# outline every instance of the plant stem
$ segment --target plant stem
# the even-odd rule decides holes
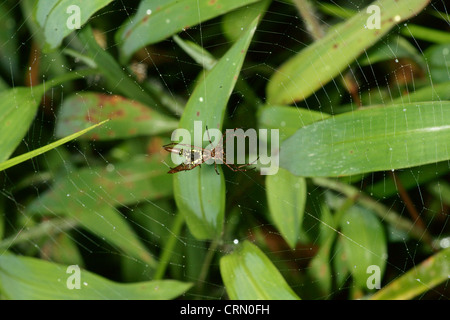
[[[307,30],[311,32],[311,35],[314,40],[318,40],[322,38],[325,34],[325,33],[317,17],[317,14],[314,7],[309,0],[293,0],[306,26]]]
[[[207,253],[204,260],[202,268],[197,281],[199,289],[201,290],[209,271],[212,259],[213,258],[216,251],[216,249],[219,243],[219,239],[214,239],[211,243]]]
[[[412,201],[404,187],[401,181],[394,172],[391,172],[392,177],[401,197],[403,200],[406,206],[411,217],[418,226],[424,230],[426,230],[426,227],[424,223],[416,209]]]
[[[168,265],[176,243],[178,237],[184,224],[184,215],[179,212],[176,216],[171,228],[171,234],[166,244],[163,249],[153,280],[158,280],[162,279],[164,275]]]

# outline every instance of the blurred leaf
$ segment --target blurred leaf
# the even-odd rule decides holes
[[[448,80],[447,82],[439,83],[424,87],[415,91],[401,96],[393,100],[392,103],[395,104],[405,103],[412,102],[438,101],[445,100],[450,100],[450,83]]]
[[[450,172],[450,165],[446,161],[440,162],[404,170],[396,174],[398,180],[400,180],[406,191],[413,188],[420,188],[421,185],[446,174]],[[392,196],[398,194],[398,188],[392,177],[386,178],[379,181],[366,187],[366,192],[377,198],[383,198]]]
[[[425,102],[396,105],[370,107],[351,112],[338,115],[312,124],[300,129],[292,136],[281,144],[280,155],[280,166],[299,176],[334,176],[351,175],[367,172],[405,168],[449,159],[450,139],[450,102]]]
[[[438,181],[432,183],[427,187],[431,194],[432,194],[444,204],[448,206],[450,206],[450,184],[447,182],[442,180],[438,180]]]
[[[343,237],[337,237],[336,244],[333,249],[332,254],[333,259],[332,260],[333,269],[335,272],[333,275],[335,279],[336,284],[339,289],[343,288],[345,286],[346,282],[349,278],[350,271],[348,265],[348,257],[344,248],[343,241],[344,243]]]
[[[440,83],[445,82],[448,86],[448,82],[450,78],[450,43],[446,43],[439,45],[435,45],[428,48],[424,53],[428,64],[429,72],[434,83]]]
[[[400,29],[401,34],[415,39],[415,41],[420,40],[436,43],[445,44],[450,42],[450,36],[448,32],[444,31],[437,30],[435,29],[413,24],[408,24],[408,25]]]
[[[18,38],[19,37],[15,36],[17,28],[16,19],[10,6],[10,3],[6,2],[0,2],[0,30],[3,30],[0,33],[0,41],[1,45],[0,52],[0,68],[3,74],[8,74],[13,78],[11,79],[16,79],[20,70],[19,65],[19,55],[17,54],[18,44]]]
[[[303,100],[322,87],[349,66],[362,53],[384,36],[395,25],[415,15],[427,5],[430,0],[379,0],[372,3],[382,8],[380,28],[371,29],[364,27],[370,15],[365,8],[348,20],[330,31],[325,37],[309,46],[283,64],[272,76],[267,87],[267,99],[270,104],[291,104],[296,101]]]
[[[158,199],[172,194],[172,185],[170,176],[166,174],[166,168],[157,157],[138,156],[125,162],[112,164],[100,167],[93,167],[78,169],[58,178],[50,189],[44,193],[29,206],[29,210],[36,213],[44,208],[55,212],[76,211],[84,204],[85,208],[96,209],[107,206],[111,207],[127,205],[146,199]]]
[[[326,119],[330,116],[325,113],[296,107],[286,106],[267,106],[267,105],[259,109],[258,114],[258,125],[260,128],[273,129],[278,129],[279,131],[280,142],[293,135],[300,128],[315,122]]]
[[[266,194],[271,218],[274,222],[276,227],[287,242],[291,248],[295,248],[299,235],[303,219],[307,190],[305,178],[294,176],[288,171],[283,169],[279,169],[277,174],[266,176]]]
[[[206,76],[198,83],[187,104],[184,112],[180,120],[180,128],[187,129],[195,141],[194,126],[194,121],[202,121],[201,136],[203,136],[205,126],[221,129],[227,103],[240,72],[246,52],[256,28],[257,19],[247,27],[246,32],[227,52],[216,64]],[[200,168],[174,174],[174,191],[177,207],[185,216],[187,224],[192,234],[198,239],[210,239],[218,237],[222,231],[225,206],[225,178],[219,165],[218,169],[221,174],[217,175],[212,165],[204,165]]]
[[[323,295],[329,295],[332,287],[331,260],[331,250],[337,233],[331,228],[335,228],[334,219],[329,208],[324,201],[321,206],[320,227],[320,245],[319,250],[311,261],[307,270],[309,275],[315,280],[315,286],[319,287],[319,292]]]
[[[60,232],[59,234],[50,238],[45,242],[41,248],[40,254],[41,258],[48,261],[70,265],[79,265],[80,267],[84,266],[84,262],[77,244],[70,235],[69,233]]]
[[[109,120],[105,120],[101,122],[93,125],[85,129],[63,138],[47,145],[32,151],[26,153],[8,160],[0,163],[0,171],[1,171],[37,156],[53,149],[78,137],[103,124]]]
[[[367,268],[372,265],[379,267],[382,276],[383,275],[387,258],[387,246],[383,227],[375,215],[367,209],[357,206],[353,206],[345,213],[341,220],[341,227],[343,246],[347,260],[347,264],[353,277],[354,282],[358,287],[367,289],[367,279],[371,275],[367,273]]]
[[[407,58],[411,59],[417,63],[424,71],[427,67],[422,54],[418,51],[416,47],[414,46],[404,38],[400,36],[396,37],[391,37],[384,41],[380,41],[379,43],[374,46],[358,59],[359,64],[366,66],[374,64],[382,61],[399,59],[402,58]]]
[[[423,293],[428,291],[440,283],[448,281],[450,272],[450,247],[443,250],[430,257],[421,263],[413,267],[407,272],[398,278],[394,280],[373,295],[370,299],[379,300],[400,300],[411,299]]]
[[[172,299],[186,292],[191,287],[191,283],[185,283],[173,280],[151,281],[126,284],[114,282],[88,271],[80,269],[80,289],[68,289],[67,282],[71,282],[70,277],[76,274],[68,270],[68,266],[44,261],[39,259],[27,257],[20,257],[10,254],[2,254],[0,258],[0,290],[5,297],[14,300],[80,300],[101,300],[105,299],[116,300],[128,299],[133,300],[143,299],[156,300],[163,300]]]
[[[288,285],[285,280],[267,256],[255,245],[245,240],[236,251],[231,254],[222,257],[220,261],[220,270],[229,298],[233,300],[295,300],[299,298]]]
[[[327,3],[322,3],[318,2],[317,4],[318,8],[319,9],[324,13],[333,16],[333,17],[348,18],[352,17],[352,16],[357,12],[353,10],[339,5]]]
[[[2,243],[2,241],[1,241],[4,237],[5,231],[5,221],[6,217],[4,207],[4,199],[3,195],[0,199],[0,243]]]
[[[138,102],[126,99],[120,96],[100,94],[91,92],[77,94],[65,99],[59,111],[59,115],[56,120],[56,136],[64,136],[85,128],[104,119],[110,119],[109,123],[93,131],[89,135],[85,135],[80,139],[110,140],[126,138],[141,135],[152,135],[174,130],[178,125],[178,121],[149,108]]]
[[[202,66],[206,70],[211,70],[217,62],[214,56],[213,56],[207,51],[203,48],[194,42],[188,40],[184,40],[179,37],[175,35],[173,38],[176,43],[182,48],[184,52],[190,56],[193,60]]]
[[[31,220],[27,217],[23,216],[25,218],[22,218],[23,223],[20,224],[21,231],[11,235],[0,242],[0,249],[3,249],[2,254],[12,246],[37,241],[37,239],[52,237],[56,235],[71,229],[75,228],[77,226],[77,222],[72,219],[68,218],[62,218],[48,219],[44,220],[39,223]]]
[[[27,87],[18,87],[0,92],[0,110],[2,110],[0,114],[0,162],[2,162],[9,158],[16,148],[20,143],[28,130],[35,116],[39,104],[44,93],[44,87],[41,85],[29,88]]]
[[[109,4],[113,0],[92,0],[88,1],[78,0],[39,0],[36,7],[35,17],[39,25],[43,28],[46,41],[45,50],[51,50],[56,49],[61,43],[64,38],[75,30],[72,26],[73,22],[73,18],[78,12],[72,8],[78,8],[80,26],[87,22],[92,15],[100,9]]]
[[[143,0],[140,4],[137,14],[126,22],[116,35],[116,42],[119,44],[122,58],[122,62],[126,62],[136,51],[150,44],[156,43],[163,40],[176,33],[215,17],[219,16],[236,8],[259,1],[260,0],[199,0],[194,3],[192,0]]]
[[[240,8],[223,15],[222,22],[222,29],[225,36],[231,41],[236,41],[241,36],[244,31],[246,26],[250,24],[257,16],[266,11],[272,0],[262,0],[253,4],[244,6]]]
[[[161,164],[158,158],[137,157],[126,162],[102,167],[95,167],[80,169],[58,179],[53,185],[51,189],[42,194],[28,206],[28,212],[33,213],[57,215],[63,214],[74,218],[85,228],[131,255],[150,263],[154,262],[122,215],[115,207],[138,202],[145,199],[155,199],[172,194],[172,180],[166,173],[166,167]]]

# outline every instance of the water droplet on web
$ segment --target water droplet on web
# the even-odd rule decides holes
[[[396,15],[394,18],[395,21],[398,22],[401,20],[401,16],[400,15]]]
[[[88,283],[87,282],[83,282],[84,287],[85,286],[88,286]]]
[[[400,61],[397,59],[395,59],[395,62],[398,63]]]
[[[200,97],[199,100],[201,102],[205,101],[204,100],[203,97]]]
[[[150,15],[152,12],[152,10],[148,9],[146,12],[147,15]]]
[[[238,239],[234,239],[233,242],[234,244],[238,244],[239,242],[239,240]]]

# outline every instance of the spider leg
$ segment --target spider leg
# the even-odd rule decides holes
[[[214,161],[214,168],[218,176],[219,175],[220,175],[217,169],[217,165]]]

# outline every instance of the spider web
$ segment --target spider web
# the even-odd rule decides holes
[[[187,292],[184,297],[190,299],[227,299],[227,293],[220,277],[219,259],[245,240],[253,241],[266,253],[294,290],[315,286],[315,280],[306,276],[311,259],[317,252],[320,240],[318,230],[322,225],[343,238],[343,233],[320,218],[320,202],[325,198],[330,204],[345,199],[342,192],[308,184],[307,203],[301,237],[295,250],[291,250],[270,220],[264,178],[251,172],[233,173],[225,170],[227,192],[225,230],[221,242],[217,245],[195,239],[186,227],[177,235],[170,228],[178,210],[172,198],[153,200],[146,199],[126,204],[116,198],[113,208],[132,226],[142,243],[158,258],[163,248],[161,244],[171,236],[177,237],[165,277],[195,283],[197,288]],[[27,214],[27,207],[32,199],[40,198],[48,190],[54,190],[57,178],[80,168],[88,168],[94,173],[100,166],[114,172],[117,159],[113,155],[121,152],[121,159],[132,156],[134,151],[118,148],[122,142],[111,143],[75,141],[21,165],[22,172],[8,170],[2,173],[0,188],[5,208],[5,236],[17,235],[33,228],[37,223],[34,217]],[[400,34],[402,25],[408,33],[408,20],[380,42],[392,53],[389,69],[384,69],[378,65],[362,65],[357,61],[354,66],[297,106],[336,114],[342,112],[342,106],[352,110],[358,108],[358,104],[387,103],[407,86],[407,90],[414,92],[417,85],[416,66],[408,59],[396,58],[397,44],[388,40]],[[151,266],[124,253],[98,235],[81,228],[62,229],[43,238],[30,238],[18,245],[13,243],[0,252],[4,253],[7,249],[59,263],[79,263],[87,269],[114,280],[124,282],[151,280],[153,270]],[[311,43],[311,31],[306,29],[294,4],[289,1],[274,0],[271,4],[258,27],[241,74],[244,79],[260,98],[265,96],[265,87],[270,76],[278,66],[276,57],[290,58]],[[440,240],[437,247],[444,248],[449,246],[448,207],[439,189],[433,194],[426,184],[420,182],[423,175],[431,176],[428,181],[449,178],[449,162],[400,170],[396,175],[407,174],[416,182],[407,188],[410,199],[405,199],[396,180],[396,190],[391,196],[377,200],[408,218],[410,200],[426,229]],[[136,60],[137,66],[146,70],[145,80],[158,85],[172,98],[186,101],[200,79],[198,75],[202,67],[183,52],[173,39],[169,38],[148,50],[143,50]],[[94,91],[110,94],[120,83],[107,87],[100,77],[93,77],[80,88],[78,83],[75,90],[69,83],[46,92],[40,111],[17,153],[27,152],[57,139],[53,127],[58,118],[58,106],[72,93]],[[393,279],[405,273],[426,257],[418,241],[408,238],[391,236],[387,227],[388,247],[385,277]],[[20,70],[16,70],[11,56],[10,70],[1,70],[5,80],[12,86],[22,85],[18,75],[23,74],[24,67],[41,58],[33,46],[33,34],[26,23],[32,16],[21,16],[19,1],[10,8],[19,17],[13,37],[21,40],[17,53],[20,60]],[[193,42],[219,58],[231,44],[221,30],[221,17],[198,24],[180,33],[180,37]],[[249,104],[248,92],[235,90],[230,99],[224,127],[230,123],[244,127],[249,126],[242,119],[252,118],[254,110]],[[108,15],[126,21],[136,13],[138,1],[114,1],[94,16],[94,21],[104,21]],[[388,185],[393,181],[390,172],[379,172],[365,175],[352,183],[354,187],[372,196],[380,185]],[[447,20],[438,20],[442,29],[449,28],[448,9],[444,0],[431,2],[426,13],[419,16],[419,23],[431,18],[431,10],[437,14],[446,14]],[[107,42],[106,50],[112,52],[116,50],[113,38],[120,24],[112,19],[96,30]],[[352,290],[351,274],[346,274],[339,285],[335,285],[328,296],[310,296],[315,299],[347,297]],[[140,137],[138,145],[142,148],[136,152],[159,154],[162,141],[159,137]],[[417,298],[449,299],[450,295],[447,282]],[[422,39],[416,39],[412,32],[404,37],[418,50],[420,56],[425,57],[425,50],[432,45]],[[326,3],[345,7],[360,12],[370,3],[362,1],[330,1]],[[319,10],[316,17],[325,29],[332,27],[339,19]],[[61,258],[52,253],[63,246],[63,242],[70,242],[75,258]],[[80,66],[82,62],[69,58],[60,67],[60,72],[67,72]],[[95,198],[99,196],[96,190],[86,188],[88,182],[83,182],[75,188],[86,192],[89,197]],[[344,89],[340,80],[348,78],[356,89],[352,93]],[[40,68],[44,79],[52,66],[48,64]],[[338,270],[332,269],[332,279],[341,277]],[[330,258],[332,265],[340,252],[336,251]],[[450,79],[447,63],[446,76]],[[427,72],[431,68],[427,62]]]

